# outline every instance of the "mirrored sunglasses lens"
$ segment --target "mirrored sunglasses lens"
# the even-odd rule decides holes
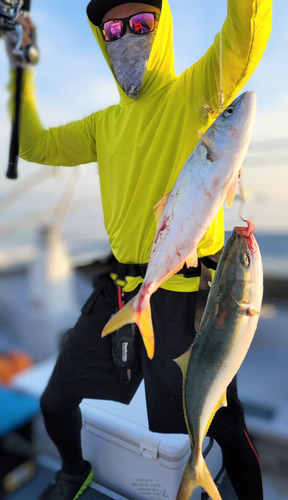
[[[114,21],[109,21],[105,23],[104,24],[103,34],[106,41],[114,41],[121,38],[123,35],[123,25],[122,21],[118,20],[112,20]]]
[[[154,19],[154,15],[151,13],[143,13],[133,16],[130,20],[130,26],[134,33],[139,34],[143,34],[151,32],[154,30],[154,26],[155,22]]]

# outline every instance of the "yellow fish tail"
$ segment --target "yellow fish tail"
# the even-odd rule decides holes
[[[197,487],[200,486],[205,489],[209,496],[213,500],[222,500],[221,496],[202,455],[200,453],[197,463],[193,465],[194,460],[192,455],[191,455],[185,470],[179,490],[177,496],[177,500],[189,500],[192,494]]]
[[[133,298],[110,319],[102,331],[102,338],[130,323],[136,323],[141,333],[148,357],[151,359],[154,357],[155,347],[154,331],[152,321],[150,301],[150,297],[145,296],[145,300],[139,296],[139,294]],[[139,303],[141,300],[141,308]]]

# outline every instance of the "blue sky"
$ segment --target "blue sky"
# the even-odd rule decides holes
[[[79,119],[96,110],[117,102],[118,96],[115,84],[91,32],[86,17],[86,2],[71,2],[71,0],[61,0],[60,9],[58,0],[43,2],[32,0],[33,18],[37,24],[39,44],[41,51],[41,61],[36,70],[37,93],[39,113],[45,127],[61,124],[74,119]],[[274,0],[274,11],[273,30],[267,49],[261,62],[247,86],[258,94],[258,110],[254,138],[284,137],[288,135],[288,127],[286,123],[286,111],[288,103],[288,85],[287,81],[288,67],[288,32],[287,28],[288,4],[287,0]],[[204,54],[221,28],[227,12],[227,2],[218,0],[170,0],[174,22],[175,70],[180,73]],[[0,85],[0,118],[2,125],[1,130],[7,127],[5,106],[8,97],[5,88],[8,78],[8,66],[5,55],[3,41],[0,45],[0,62],[1,66]],[[183,29],[183,21],[188,27],[187,31]]]

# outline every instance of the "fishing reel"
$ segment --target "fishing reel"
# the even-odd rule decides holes
[[[16,23],[20,13],[22,1],[20,0],[0,0],[0,37],[2,37],[10,31],[14,31]]]
[[[23,40],[23,29],[20,24],[16,24],[15,29],[17,36],[17,41],[15,47],[12,51],[13,55],[15,56],[17,61],[17,65],[24,67],[28,63],[32,64],[36,64],[39,60],[39,51],[36,44],[36,33],[34,29],[31,33],[32,44],[21,49],[21,47]]]
[[[23,29],[19,22],[19,16],[29,17],[31,0],[0,0],[0,37],[6,37],[8,55],[11,63],[15,66],[16,74],[16,81],[15,104],[12,122],[12,132],[10,146],[8,167],[6,175],[9,179],[16,179],[18,176],[17,165],[18,167],[19,143],[19,124],[22,95],[22,83],[23,75],[27,68],[27,64],[37,64],[39,57],[39,51],[36,45],[36,33],[33,29],[30,36],[32,42],[29,46],[22,48],[23,38]]]
[[[20,48],[23,42],[23,27],[17,22],[19,15],[28,16],[30,8],[30,0],[25,2],[22,0],[0,0],[0,38],[6,36],[13,37],[13,43],[15,35],[15,45],[12,53],[16,60],[16,66],[20,67],[24,67],[28,64],[26,63],[35,64],[39,61],[39,51],[36,44],[36,34],[34,29],[31,34],[32,44],[24,48]]]

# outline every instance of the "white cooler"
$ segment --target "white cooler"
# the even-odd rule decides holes
[[[190,453],[190,442],[187,435],[177,434],[162,434],[149,431],[144,389],[144,383],[142,383],[129,406],[109,401],[83,400],[81,407],[83,419],[82,440],[84,457],[91,462],[97,483],[132,500],[142,498],[154,500],[159,499],[175,500],[177,493]],[[52,370],[55,360],[49,360],[38,365],[14,379],[14,386],[27,393],[40,397],[45,387]],[[206,461],[212,476],[216,477],[222,466],[222,455],[219,446],[214,442],[206,457]],[[202,489],[198,488],[192,496],[192,500],[201,500]],[[203,452],[210,444],[210,440],[206,437],[203,448]]]

